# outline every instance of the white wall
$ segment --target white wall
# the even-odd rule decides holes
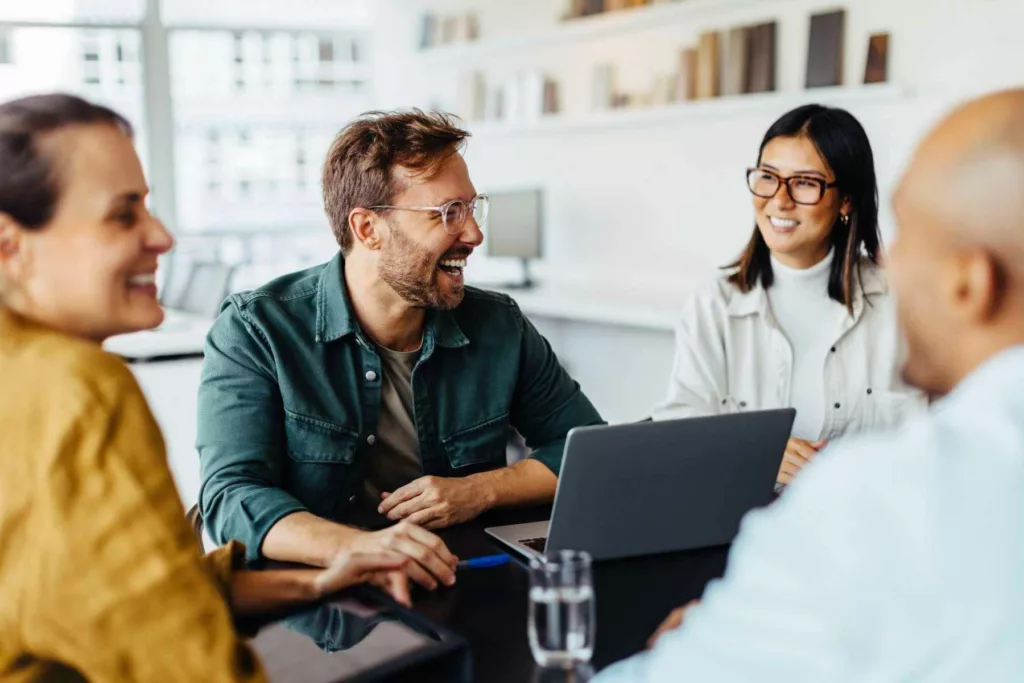
[[[589,277],[605,272],[613,277],[673,282],[692,267],[706,272],[736,255],[752,228],[749,200],[740,171],[754,162],[763,131],[796,101],[768,101],[764,107],[714,108],[684,121],[670,119],[647,127],[498,134],[483,132],[469,144],[468,158],[475,183],[482,188],[539,183],[550,191],[547,269],[554,275]],[[440,104],[454,109],[460,74],[479,69],[493,81],[537,67],[560,81],[570,115],[587,114],[592,66],[603,61],[617,63],[621,85],[627,90],[644,89],[655,76],[671,72],[678,48],[692,42],[700,31],[775,18],[779,19],[779,90],[801,90],[810,12],[836,7],[832,0],[766,0],[723,11],[703,11],[690,23],[662,26],[636,33],[499,54],[487,54],[470,64],[424,59],[410,47],[417,43],[422,11],[477,11],[484,38],[551,27],[566,3],[556,1],[390,0],[377,9],[386,40],[377,39],[374,98],[379,107]],[[1001,85],[1024,84],[1024,53],[1019,34],[1024,21],[1024,3],[1019,0],[853,0],[847,4],[846,83],[860,82],[869,34],[878,31],[891,32],[890,82],[907,88],[907,95],[847,105],[861,119],[873,140],[884,199],[919,135],[949,103],[969,93]],[[894,229],[886,206],[882,227],[888,238]],[[814,92],[802,99],[815,102]]]
[[[467,155],[473,179],[479,190],[539,184],[549,192],[544,264],[537,270],[553,287],[566,280],[594,282],[596,297],[602,287],[629,287],[640,292],[654,288],[681,294],[738,254],[754,224],[741,170],[755,162],[760,138],[775,118],[799,103],[817,101],[821,93],[801,93],[810,13],[843,6],[847,9],[846,84],[861,82],[869,34],[882,31],[890,32],[890,81],[896,88],[839,102],[862,120],[873,143],[883,203],[882,231],[888,241],[895,231],[887,199],[915,143],[944,110],[972,93],[1024,83],[1024,2],[1017,0],[766,0],[749,3],[727,3],[693,12],[693,20],[650,27],[638,32],[510,51],[492,50],[465,52],[465,59],[447,60],[417,53],[422,12],[477,12],[483,39],[551,30],[568,3],[556,0],[382,0],[377,7],[378,27],[374,60],[374,97],[377,107],[456,105],[460,74],[480,69],[492,83],[523,70],[539,69],[560,81],[567,117],[587,116],[593,65],[608,61],[618,66],[620,85],[627,90],[642,90],[658,75],[671,73],[678,49],[693,42],[701,31],[778,19],[779,89],[793,96],[761,98],[762,105],[701,104],[685,117],[669,117],[641,125],[508,131],[471,124],[479,134],[471,140]],[[631,419],[644,413],[631,405],[656,402],[662,393],[638,386],[621,391],[622,369],[606,361],[617,332],[592,326],[573,328],[562,323],[555,346],[577,376],[605,414],[612,419]],[[509,265],[475,255],[467,275],[481,280],[507,273]],[[656,362],[664,366],[656,385],[664,386],[670,357],[660,336],[649,336]]]

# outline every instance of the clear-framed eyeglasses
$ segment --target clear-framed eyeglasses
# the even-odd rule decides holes
[[[471,214],[479,227],[484,227],[489,211],[489,196],[485,194],[479,194],[467,203],[461,199],[455,199],[437,207],[385,205],[369,206],[370,210],[399,210],[425,212],[433,213],[442,223],[445,232],[451,235],[458,235],[464,230],[467,219]]]
[[[810,176],[804,176],[798,175],[785,178],[770,169],[762,168],[749,168],[747,172],[747,182],[750,192],[756,196],[763,198],[773,198],[778,191],[781,185],[785,184],[789,195],[794,203],[804,205],[814,205],[820,202],[829,188],[837,187],[838,183],[830,183],[823,179]]]

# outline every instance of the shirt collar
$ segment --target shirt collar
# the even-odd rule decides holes
[[[361,328],[352,308],[344,277],[344,258],[340,250],[321,272],[317,287],[315,341],[319,343],[328,343],[349,335],[361,334]],[[453,312],[448,310],[431,310],[427,312],[424,334],[424,348],[432,347],[434,343],[442,347],[455,348],[467,345],[469,341],[455,319]]]
[[[862,312],[865,298],[871,296],[888,293],[888,283],[881,269],[870,262],[864,261],[859,268],[859,277],[856,272],[853,279],[854,295],[854,318],[859,319]],[[767,293],[759,281],[755,286],[747,292],[742,292],[737,288],[733,287],[728,305],[728,314],[732,317],[742,317],[758,313],[765,314],[768,309]]]

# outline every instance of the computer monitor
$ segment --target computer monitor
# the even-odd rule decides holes
[[[486,254],[491,257],[507,257],[520,259],[523,265],[524,277],[522,281],[505,285],[511,288],[527,288],[533,286],[529,270],[529,260],[542,257],[543,193],[540,189],[488,192],[490,199],[490,209],[485,230]]]

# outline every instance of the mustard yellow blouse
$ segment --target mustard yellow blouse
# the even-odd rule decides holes
[[[92,681],[264,681],[264,676],[255,656],[235,632],[226,600],[226,586],[236,548],[225,548],[204,560],[190,531],[167,464],[164,441],[132,374],[120,360],[93,344],[46,330],[0,307],[0,682],[87,680]]]

